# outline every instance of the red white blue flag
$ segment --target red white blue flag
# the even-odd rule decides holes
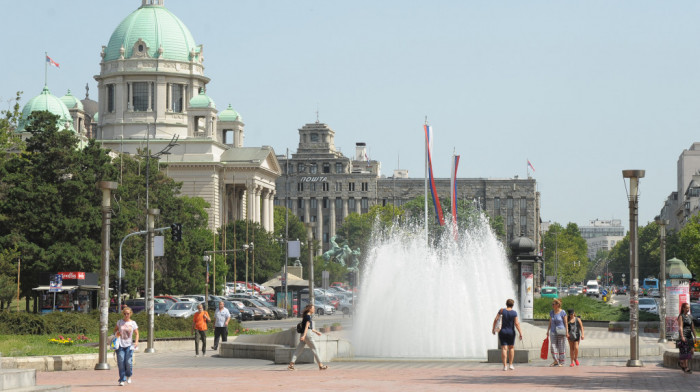
[[[528,166],[534,171],[532,172],[535,172],[535,168],[534,167],[529,160],[528,158],[527,162]]]
[[[458,155],[453,155],[452,159],[451,182],[451,201],[452,217],[452,221],[454,237],[455,241],[458,240],[457,212],[457,172],[460,156]]]
[[[432,145],[432,127],[426,124],[425,123],[424,128],[426,140],[426,144],[428,163],[429,183],[438,222],[442,227],[445,224],[442,210],[438,196],[432,169],[432,159],[431,155]]]
[[[59,63],[56,62],[47,55],[46,56],[46,62],[50,65],[54,66],[58,68],[60,68],[60,67]]]

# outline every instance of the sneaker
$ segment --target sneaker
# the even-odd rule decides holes
[[[575,362],[576,366],[579,366],[580,364],[578,360],[576,358]]]
[[[127,379],[127,383],[130,384],[132,383],[131,377],[128,377]]]
[[[570,365],[570,367],[574,367],[575,365],[575,364],[573,361]]]
[[[507,371],[508,369],[508,367],[506,366],[504,366],[503,371]]]
[[[124,386],[124,382],[123,381],[119,381],[118,385],[120,386]]]
[[[514,370],[514,366],[511,364],[510,366],[509,364],[509,369],[512,370]]]
[[[196,354],[195,357],[200,357],[200,355],[198,354]]]
[[[211,349],[213,350],[217,350],[217,347],[216,346],[212,346]]]

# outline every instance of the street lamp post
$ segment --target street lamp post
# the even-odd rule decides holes
[[[638,300],[639,279],[638,274],[638,204],[639,188],[639,179],[644,177],[646,171],[642,170],[622,170],[623,178],[629,179],[630,188],[628,194],[630,229],[630,281],[631,285],[630,300],[630,358],[627,363],[627,367],[642,367],[643,363],[639,358],[639,328],[638,319],[639,315]]]
[[[660,302],[659,317],[660,321],[659,326],[659,334],[660,334],[658,342],[663,343],[667,342],[665,321],[666,317],[666,282],[665,277],[666,273],[665,269],[666,261],[665,247],[666,239],[666,235],[665,226],[669,224],[669,221],[658,216],[654,219],[659,227],[660,239],[660,273],[659,280]]]
[[[100,326],[98,362],[95,367],[95,370],[109,370],[110,366],[107,362],[107,338],[108,322],[109,300],[109,272],[110,246],[111,206],[111,191],[117,189],[117,182],[102,181],[97,184],[98,188],[102,190],[102,213],[101,264],[100,309]]]

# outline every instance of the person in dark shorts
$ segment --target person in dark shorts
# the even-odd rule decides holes
[[[687,303],[683,303],[677,320],[679,328],[679,339],[676,346],[679,348],[679,359],[678,366],[686,373],[692,373],[691,362],[694,351],[694,343],[696,338],[696,334],[692,318],[690,314],[690,305]]]
[[[501,354],[504,371],[510,370],[514,370],[513,362],[514,356],[515,328],[518,332],[520,341],[523,339],[523,334],[521,330],[517,313],[513,308],[514,304],[514,300],[509,298],[506,302],[506,308],[500,309],[494,321],[492,329],[492,334],[498,332],[499,342],[502,350]],[[501,327],[499,331],[496,331],[496,326],[499,320],[501,318]]]
[[[569,334],[568,339],[570,350],[570,354],[571,362],[570,367],[579,366],[578,356],[579,348],[579,344],[580,340],[584,340],[584,328],[581,321],[580,317],[576,316],[574,309],[568,309],[567,314],[567,322],[568,330]]]

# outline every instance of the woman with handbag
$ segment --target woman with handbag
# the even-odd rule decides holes
[[[501,354],[504,371],[510,370],[514,370],[513,362],[514,354],[515,328],[517,328],[519,335],[519,339],[522,340],[523,336],[518,319],[517,312],[513,310],[514,302],[513,298],[506,301],[506,308],[500,309],[494,321],[492,329],[492,334],[498,332],[499,342],[501,349]],[[500,330],[497,326],[497,325],[500,320]],[[509,366],[506,364],[508,359]]]
[[[562,367],[566,358],[566,343],[569,336],[568,329],[566,325],[566,312],[561,309],[561,300],[555,298],[552,303],[553,309],[550,313],[550,318],[547,333],[550,342],[551,352],[554,362],[549,366],[555,366]]]
[[[119,320],[116,325],[113,332],[117,338],[115,345],[119,376],[118,385],[122,386],[126,383],[131,384],[131,380],[133,368],[133,351],[137,348],[139,340],[139,335],[137,323],[130,319],[133,310],[126,306],[122,309],[123,319]]]
[[[568,331],[569,332],[568,339],[570,351],[570,355],[571,361],[570,367],[579,366],[578,356],[579,348],[579,342],[584,339],[584,329],[580,317],[576,316],[574,309],[568,309],[567,313],[568,313],[567,321]]]
[[[690,314],[690,307],[688,303],[684,303],[681,307],[681,311],[678,317],[679,333],[679,339],[676,343],[676,345],[679,349],[679,367],[686,373],[691,374],[692,370],[689,365],[694,353],[694,344],[696,336],[692,318]]]

